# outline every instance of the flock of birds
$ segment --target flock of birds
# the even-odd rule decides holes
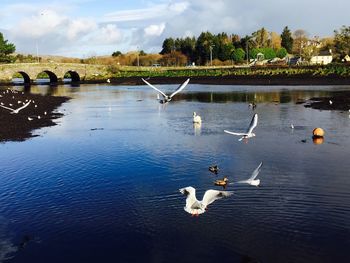
[[[233,193],[232,191],[218,190],[208,189],[204,194],[202,200],[198,200],[196,196],[196,190],[193,186],[190,186],[179,189],[182,194],[186,196],[186,204],[184,210],[189,213],[193,216],[197,216],[204,213],[207,209],[207,207],[215,201],[222,198],[231,196]],[[214,181],[214,185],[221,186],[225,189],[228,184],[246,184],[254,186],[259,186],[260,182],[260,179],[256,179],[262,167],[263,163],[261,162],[248,179],[235,182],[236,183],[228,183],[229,181],[227,177]],[[144,79],[142,79],[143,82],[152,88],[157,91],[157,99],[159,103],[164,104],[170,102],[172,98],[186,87],[190,80],[189,78],[182,84],[172,93],[168,95]],[[255,137],[255,133],[252,132],[256,127],[258,123],[258,114],[255,113],[246,132],[235,132],[224,130],[225,133],[237,136],[240,136],[239,141],[246,140],[250,138]],[[200,116],[195,112],[193,112],[193,124],[201,124],[202,120]],[[209,167],[209,171],[218,174],[219,168],[216,164]],[[257,104],[253,103],[248,106],[255,110]],[[164,98],[160,99],[159,94]]]
[[[23,100],[25,101],[17,100],[17,107],[15,107],[16,102],[10,103],[9,102],[8,106],[4,106],[6,105],[2,102],[0,102],[0,107],[5,109],[9,111],[10,114],[19,114],[20,112],[21,111],[26,108],[32,104],[34,104],[35,109],[36,108],[38,107],[34,100],[27,99]],[[20,92],[19,91],[8,89],[7,90],[2,92],[3,95],[0,94],[0,98],[4,97],[5,95],[9,95],[13,94],[11,99],[15,99],[14,94],[18,94]],[[36,115],[34,116],[27,116],[27,120],[30,121],[34,120],[35,119],[41,119],[41,117],[40,115]],[[47,115],[47,111],[43,112],[43,115]],[[21,95],[24,95],[24,92],[21,92]]]

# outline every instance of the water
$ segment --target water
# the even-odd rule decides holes
[[[155,91],[145,86],[114,86],[92,85],[48,87],[42,86],[32,87],[32,93],[66,95],[74,98],[59,108],[66,115],[57,121],[59,125],[35,131],[39,136],[23,142],[8,142],[0,145],[0,262],[191,262],[350,262],[347,250],[350,246],[350,185],[349,172],[350,122],[349,113],[312,110],[294,102],[316,96],[329,96],[332,92],[350,88],[345,86],[299,87],[210,86],[189,84],[183,93],[176,96],[174,101],[164,106],[157,103]],[[230,185],[227,190],[234,190],[234,196],[214,202],[206,213],[196,218],[184,212],[185,198],[178,192],[179,187],[194,186],[197,190],[197,196],[200,200],[207,189],[221,189],[213,185],[214,180],[227,176],[231,182],[246,179],[262,160],[264,164],[260,174],[261,186]],[[253,114],[247,104],[254,99],[257,103],[259,123],[255,131],[257,135],[246,143],[238,141],[238,137],[225,134],[222,130],[245,131]],[[310,136],[314,127],[321,127],[327,132],[322,144],[315,144]],[[192,120],[193,110],[201,116],[203,122],[200,127],[193,127]],[[218,164],[221,170],[217,176],[207,171],[211,164]],[[178,85],[159,86],[170,93]],[[290,130],[291,122],[296,127]]]

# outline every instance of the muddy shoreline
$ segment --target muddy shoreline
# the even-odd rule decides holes
[[[70,99],[67,97],[59,97],[26,93],[12,89],[2,89],[0,93],[0,105],[4,107],[0,107],[0,142],[13,141],[22,141],[35,136],[35,130],[45,127],[53,126],[57,124],[54,120],[63,116],[63,113],[56,112],[56,109]],[[15,113],[9,109],[17,109],[26,105],[28,103],[30,104],[21,110],[17,113]]]

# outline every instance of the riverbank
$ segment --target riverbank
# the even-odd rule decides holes
[[[152,77],[147,77],[152,84],[176,84],[181,83],[190,77],[190,83],[195,84],[222,85],[260,85],[264,86],[271,85],[319,85],[350,85],[350,77],[332,76],[314,76],[310,75],[280,76],[235,76],[231,75],[229,76],[213,76],[173,77],[162,77],[158,76]],[[140,79],[143,77],[120,77],[116,78],[110,78],[110,83],[117,85],[144,85],[144,82]],[[93,81],[85,81],[85,83],[96,83]],[[105,80],[97,82],[100,83],[105,82]]]
[[[46,96],[21,92],[11,89],[3,89],[0,93],[0,105],[8,108],[17,109],[28,104],[25,108],[21,109],[18,113],[14,113],[9,109],[0,107],[0,142],[11,141],[21,141],[36,136],[33,132],[37,129],[44,127],[53,126],[57,124],[54,120],[64,115],[55,111],[61,104],[69,100],[69,97],[64,97]]]

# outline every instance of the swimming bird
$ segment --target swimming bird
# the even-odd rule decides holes
[[[213,165],[209,167],[209,171],[210,171],[216,174],[218,173],[219,169],[218,165]]]
[[[329,104],[332,105],[333,103],[333,101],[331,100],[329,100]]]
[[[202,121],[200,116],[195,113],[197,112],[193,112],[193,123],[201,123]]]
[[[246,133],[239,133],[233,132],[226,130],[224,130],[224,132],[230,134],[235,135],[242,136],[239,140],[240,142],[243,138],[244,139],[250,138],[256,136],[255,133],[253,133],[254,128],[257,126],[258,118],[258,114],[254,114],[254,115],[248,128]]]
[[[224,179],[219,179],[214,181],[214,184],[218,186],[223,186],[225,188],[228,182],[229,181],[227,177],[222,178]]]
[[[142,81],[152,88],[156,90],[158,92],[163,96],[163,100],[158,99],[160,100],[158,101],[163,104],[171,101],[172,97],[174,96],[185,88],[188,83],[190,79],[188,79],[175,90],[171,95],[167,95],[163,92],[148,82],[144,79],[142,77]]]
[[[191,216],[202,214],[207,210],[207,206],[214,202],[214,201],[222,198],[230,196],[234,193],[230,191],[207,190],[204,195],[202,200],[201,201],[197,200],[196,195],[196,189],[190,186],[183,188],[179,189],[179,190],[182,194],[186,196],[186,205],[184,208],[185,211],[191,214],[193,215]]]
[[[21,110],[27,107],[31,102],[30,99],[27,103],[20,107],[16,109],[14,109],[1,105],[0,106],[1,107],[11,111],[10,113],[13,114],[18,114],[20,110]]]
[[[293,129],[294,129],[294,127],[293,123],[291,123],[290,128]]]
[[[109,78],[105,81],[108,83],[110,83],[111,82]]]
[[[257,106],[255,103],[255,102],[252,103],[251,104],[250,102],[249,107],[253,109],[251,110],[255,110]]]
[[[258,175],[260,171],[263,164],[263,162],[261,162],[258,167],[254,170],[250,178],[249,179],[236,182],[237,183],[245,183],[251,185],[258,186],[260,183],[260,179],[255,179]]]

